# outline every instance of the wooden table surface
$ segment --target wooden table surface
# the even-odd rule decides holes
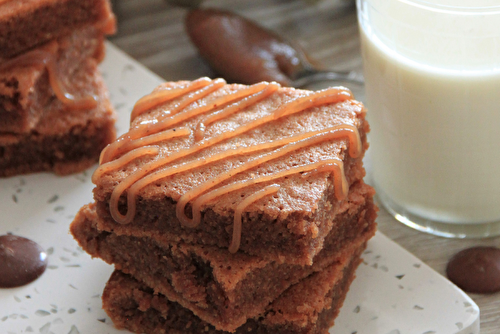
[[[203,6],[229,9],[254,20],[262,25],[298,42],[318,64],[330,69],[362,71],[357,22],[354,1],[346,0],[325,0],[317,1],[295,0],[213,0],[203,2]],[[116,0],[114,6],[114,10],[118,17],[119,33],[109,39],[120,48],[166,80],[194,79],[203,76],[216,76],[198,54],[185,32],[183,21],[187,9],[170,6],[163,0]],[[428,264],[438,272],[444,274],[446,264],[450,257],[458,251],[472,246],[483,245],[500,246],[500,237],[486,239],[460,240],[437,237],[413,230],[396,221],[382,208],[378,220],[379,230]],[[500,293],[489,295],[470,294],[481,309],[481,334],[500,334]]]

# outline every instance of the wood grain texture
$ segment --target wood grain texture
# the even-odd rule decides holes
[[[339,70],[349,70],[362,71],[357,22],[354,2],[347,0],[324,0],[312,5],[300,0],[221,0],[203,2],[203,6],[229,9],[256,21],[262,25],[298,42],[321,67]],[[204,61],[199,57],[184,30],[184,17],[187,9],[174,7],[161,0],[116,0],[114,9],[118,17],[118,34],[110,38],[112,42],[150,69],[167,80],[195,79],[201,76],[213,77],[215,75]],[[487,239],[459,240],[440,238],[413,230],[397,222],[385,210],[381,209],[378,220],[380,230],[443,275],[447,262],[451,256],[461,250],[472,246],[485,245],[500,247],[500,237]],[[481,308],[481,334],[500,334],[500,293],[489,295],[471,295]]]

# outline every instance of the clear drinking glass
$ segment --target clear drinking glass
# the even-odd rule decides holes
[[[372,130],[370,134],[373,180],[380,202],[400,221],[419,230],[448,237],[480,237],[500,235],[500,2],[496,0],[357,0],[363,58],[368,116]]]

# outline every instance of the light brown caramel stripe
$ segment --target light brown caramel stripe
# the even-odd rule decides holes
[[[279,190],[280,186],[276,184],[274,184],[266,187],[245,198],[244,200],[237,205],[234,215],[233,234],[231,243],[228,249],[230,253],[236,253],[239,248],[241,240],[242,224],[242,214],[246,207],[256,201],[270,194],[275,193]]]
[[[98,182],[99,178],[104,174],[109,172],[120,168],[130,162],[140,157],[151,155],[157,155],[160,151],[158,147],[145,146],[136,149],[133,151],[127,153],[115,160],[100,166],[95,171],[92,176],[92,182],[94,183]]]
[[[96,107],[98,98],[94,95],[78,98],[67,91],[65,89],[60,81],[57,69],[56,56],[58,46],[56,42],[52,42],[49,46],[50,51],[35,50],[31,51],[0,64],[0,72],[10,70],[16,67],[33,66],[45,66],[47,70],[49,78],[49,82],[52,89],[58,100],[70,108],[75,109],[91,109]]]
[[[106,163],[110,161],[118,155],[131,151],[139,147],[156,143],[166,140],[186,136],[191,134],[191,130],[187,128],[176,128],[167,130],[140,138],[132,140],[130,137],[126,138],[119,138],[115,143],[108,145],[101,153],[100,160],[101,166],[98,168],[105,168],[109,171],[113,170],[107,167],[105,167]],[[120,143],[121,145],[111,146],[116,143]]]
[[[201,196],[193,205],[193,218],[189,219],[185,214],[185,206],[191,201],[199,196],[206,191],[229,179],[237,174],[258,166],[264,163],[286,155],[299,149],[330,140],[346,137],[350,137],[351,144],[349,154],[354,157],[359,156],[361,149],[356,143],[359,143],[359,135],[356,128],[352,126],[346,127],[341,126],[333,128],[327,129],[332,131],[319,132],[320,133],[300,141],[290,142],[290,138],[284,139],[289,142],[284,146],[271,152],[259,156],[238,167],[232,169],[219,175],[182,195],[176,206],[176,211],[177,217],[185,226],[194,227],[198,225],[201,219],[201,206],[213,197],[208,198]],[[269,175],[263,176],[257,179],[252,179],[247,182],[234,183],[218,189],[217,190],[224,188],[226,193],[240,189],[239,185],[243,184],[247,185],[263,182],[308,170],[312,170],[321,166],[327,163],[339,163],[328,160],[320,161],[316,164],[311,163],[301,167],[311,166],[310,169],[301,170],[294,168]],[[347,192],[346,182],[342,171],[341,175],[336,175],[334,184],[336,197],[340,200],[346,196]],[[136,192],[140,189],[134,189],[134,196],[136,196]],[[288,174],[292,170],[295,172]],[[221,196],[224,192],[220,192]]]
[[[96,23],[96,28],[100,30],[103,34],[108,35],[112,35],[116,33],[116,16],[113,14],[110,1],[106,1],[106,8],[107,16],[105,20],[104,19],[102,23]]]
[[[137,101],[131,113],[131,121],[135,119],[138,116],[169,101],[186,94],[204,87],[209,85],[211,82],[210,78],[202,77],[183,86],[179,87],[172,88],[168,87],[152,93],[143,97]]]
[[[153,133],[157,133],[191,118],[213,110],[220,106],[225,106],[229,103],[239,101],[222,110],[229,110],[233,113],[253,104],[266,97],[279,88],[278,84],[272,83],[261,83],[223,96],[208,104],[203,104],[192,109],[182,110],[188,105],[192,103],[225,85],[225,81],[218,79],[211,84],[205,85],[201,85],[202,88],[197,92],[192,93],[191,89],[187,88],[185,92],[190,93],[181,102],[173,107],[166,115],[159,118],[158,122],[152,124],[148,123],[142,124],[120,137],[117,141],[105,148],[101,155],[101,163],[105,163],[113,159],[118,155],[128,150],[127,147],[132,147],[135,140]],[[161,96],[154,93],[151,97],[155,102],[154,104],[143,97],[140,106],[133,107],[140,115],[143,111],[144,105],[157,105],[156,103],[164,104],[170,100],[165,97],[162,101]],[[173,96],[169,90],[164,91],[165,96]]]
[[[227,108],[223,108],[207,116],[198,123],[195,133],[195,140],[200,140],[203,138],[206,126],[207,126],[217,121],[225,118],[245,108],[250,106],[268,96],[278,90],[280,86],[276,83],[272,82],[272,83],[263,82],[255,85],[251,86],[247,89],[253,93],[253,94],[246,97],[238,103],[233,104]],[[245,90],[241,90],[241,92],[245,92]]]
[[[347,187],[347,182],[343,173],[343,162],[338,159],[330,159],[321,161],[313,163],[307,164],[290,168],[290,169],[267,175],[260,176],[257,178],[240,181],[223,186],[201,196],[193,202],[193,219],[190,219],[184,214],[180,210],[184,209],[186,204],[186,199],[181,198],[177,206],[177,210],[176,212],[179,220],[189,227],[194,227],[199,224],[201,217],[201,208],[206,202],[230,192],[241,189],[256,184],[271,181],[280,178],[306,171],[311,171],[322,168],[325,172],[327,168],[331,170],[334,177],[334,181],[335,191],[339,199],[345,198],[348,190]],[[184,197],[189,197],[190,193],[183,196]],[[197,192],[197,188],[194,192]],[[333,173],[334,171],[338,173]]]
[[[180,99],[169,111],[165,111],[158,122],[143,122],[123,136],[103,152],[100,166],[93,177],[94,184],[105,173],[122,167],[136,158],[147,155],[155,155],[154,146],[146,146],[165,140],[175,131],[181,136],[191,135],[191,130],[187,128],[170,128],[190,118],[211,112],[199,122],[194,133],[195,142],[192,146],[152,160],[128,176],[115,187],[110,199],[110,213],[117,222],[123,224],[130,223],[134,219],[136,208],[136,198],[141,189],[158,180],[234,156],[272,149],[272,151],[262,154],[231,170],[220,174],[185,193],[178,201],[176,210],[177,216],[181,223],[188,227],[195,227],[200,223],[202,206],[212,199],[227,193],[256,184],[267,182],[290,175],[305,172],[332,172],[336,197],[340,200],[347,196],[348,186],[343,169],[343,162],[339,159],[330,159],[293,167],[289,169],[228,184],[218,187],[222,183],[241,173],[268,161],[284,156],[296,150],[323,142],[348,137],[350,144],[348,148],[350,157],[358,157],[362,152],[361,142],[357,128],[352,125],[340,125],[259,144],[231,149],[185,163],[169,164],[280,118],[294,114],[312,107],[341,102],[352,98],[351,93],[343,87],[332,88],[296,98],[284,104],[272,113],[259,119],[254,120],[229,132],[225,132],[210,138],[203,138],[205,126],[243,110],[266,98],[279,89],[279,85],[275,83],[260,83],[217,98],[211,103],[194,103],[225,85],[225,81],[203,78],[182,87],[160,90],[143,98],[135,105],[133,118],[174,99]],[[247,206],[280,189],[278,185],[270,185],[247,197],[237,206],[234,218],[233,237],[230,248],[231,253],[238,250],[241,236],[241,216]],[[123,216],[118,210],[118,202],[123,192],[127,192],[127,212]],[[188,218],[185,213],[185,206],[193,200],[193,218]],[[116,160],[111,161],[121,154],[125,154]]]

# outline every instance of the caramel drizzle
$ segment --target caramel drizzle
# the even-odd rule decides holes
[[[107,167],[106,163],[112,160],[118,155],[135,149],[143,146],[152,144],[171,139],[186,136],[191,134],[191,130],[187,128],[174,128],[133,140],[123,140],[123,138],[120,138],[116,141],[123,145],[119,146],[113,146],[116,142],[112,144],[107,146],[101,153],[100,159],[100,163],[102,164],[99,168],[105,169],[112,170]]]
[[[351,128],[344,128],[345,125],[334,128],[328,132],[323,132],[306,139],[290,143],[278,149],[259,156],[251,160],[240,166],[220,174],[214,178],[194,188],[182,195],[177,204],[176,211],[177,217],[183,225],[190,227],[196,227],[199,223],[201,219],[201,207],[205,202],[206,197],[202,196],[193,203],[193,218],[191,219],[185,215],[185,205],[206,191],[227,180],[237,174],[258,166],[264,163],[278,158],[300,149],[329,140],[335,139],[358,134]],[[268,175],[262,176],[256,179],[245,181],[246,186],[301,172],[306,170],[294,167],[287,170]],[[336,197],[340,200],[344,198],[346,194],[344,191],[346,181],[339,176],[334,181]],[[361,150],[356,146],[357,139],[350,138],[352,144],[349,148],[355,148],[348,153],[354,157],[359,156]],[[237,182],[217,189],[226,188],[226,193],[240,189]],[[312,163],[301,167],[316,166],[312,169],[319,167]],[[343,162],[339,160],[327,162],[337,164]],[[134,188],[132,194],[136,197],[138,189]],[[147,185],[138,182],[138,187]],[[325,161],[319,161],[320,165],[325,164]],[[205,199],[199,202],[201,198]],[[293,170],[294,172],[288,173]]]
[[[94,184],[104,174],[121,167],[139,157],[156,154],[158,158],[149,162],[123,180],[114,189],[110,199],[110,212],[116,222],[124,224],[130,223],[135,215],[136,207],[136,198],[141,189],[160,179],[234,156],[272,149],[273,151],[262,154],[231,170],[224,172],[182,195],[175,208],[180,223],[188,227],[195,227],[201,222],[201,207],[212,199],[227,193],[259,183],[267,182],[293,174],[308,172],[331,172],[334,180],[335,194],[339,200],[346,197],[348,190],[348,185],[343,169],[343,162],[339,159],[330,159],[298,166],[282,171],[228,184],[214,190],[210,190],[233,176],[302,148],[330,140],[348,137],[350,144],[347,151],[353,158],[358,157],[362,152],[361,142],[357,128],[351,125],[341,125],[246,147],[234,148],[160,170],[159,169],[177,160],[211,147],[223,141],[237,136],[267,123],[299,112],[312,107],[352,99],[351,93],[343,88],[332,88],[296,98],[286,103],[267,116],[252,121],[233,130],[207,139],[203,138],[205,126],[255,104],[275,92],[280,86],[275,83],[260,83],[221,97],[208,104],[202,104],[199,100],[223,86],[225,81],[202,78],[183,87],[161,90],[143,98],[135,105],[132,119],[143,113],[178,97],[183,97],[169,112],[164,112],[157,123],[143,122],[113,144],[108,146],[101,156],[101,165],[93,176]],[[189,136],[192,130],[184,127],[173,129],[168,128],[207,112],[213,112],[198,123],[194,134],[196,142],[192,146],[163,157],[159,156],[159,148],[147,146],[166,139],[175,132],[179,136]],[[279,190],[279,186],[271,185],[249,196],[237,206],[234,218],[233,236],[230,249],[234,253],[239,247],[241,232],[241,214],[248,205],[266,196]],[[118,211],[119,198],[127,190],[127,211],[124,216]],[[185,213],[185,206],[193,200],[192,211],[193,218],[188,218]],[[113,161],[119,154],[125,154]],[[193,103],[195,107],[187,109]]]
[[[210,84],[211,80],[208,78],[205,77],[195,80],[184,86],[173,88],[167,88],[157,91],[145,96],[138,100],[133,109],[131,113],[131,121],[140,115],[169,101],[193,91],[204,87]]]
[[[184,219],[191,223],[191,225],[185,223],[186,226],[191,227],[197,226],[201,218],[201,209],[203,205],[213,199],[233,191],[245,188],[251,185],[271,181],[280,178],[310,170],[320,169],[323,171],[330,171],[334,177],[335,194],[340,193],[339,200],[346,197],[348,189],[348,184],[343,171],[343,162],[338,159],[327,159],[329,160],[319,161],[314,163],[298,166],[273,174],[261,176],[255,179],[244,180],[223,186],[201,196],[195,200],[192,206],[193,216],[191,220],[182,212]],[[241,237],[241,216],[242,210],[238,213],[235,212],[233,224],[233,237],[231,245],[235,252],[239,247],[239,241]],[[176,208],[176,213],[178,217],[181,213],[178,204]],[[261,197],[252,198],[256,201],[264,196],[263,194]],[[184,202],[181,210],[185,208]],[[246,206],[252,203],[247,203]],[[235,239],[235,232],[237,236]]]
[[[111,4],[108,0],[106,3],[106,18],[101,22],[96,24],[96,28],[98,28],[103,34],[107,35],[111,35],[116,33],[116,17],[112,11]]]
[[[228,249],[230,253],[236,253],[239,248],[241,240],[242,224],[242,214],[247,207],[254,202],[270,194],[275,193],[279,190],[280,186],[276,184],[272,184],[254,193],[247,197],[241,202],[237,206],[234,215],[234,219],[232,240],[230,245]]]
[[[119,158],[115,160],[99,166],[96,170],[92,176],[92,182],[96,183],[103,174],[108,173],[112,171],[120,168],[124,166],[134,160],[140,157],[152,155],[157,155],[160,151],[158,147],[147,146],[139,148],[127,153]]]
[[[136,140],[152,133],[157,133],[191,118],[208,112],[236,101],[238,102],[228,106],[224,116],[228,113],[234,113],[265,98],[279,88],[278,84],[272,83],[262,83],[222,96],[209,104],[205,104],[180,112],[188,105],[218,89],[225,85],[225,81],[221,79],[217,79],[208,85],[202,85],[203,88],[197,92],[189,94],[183,101],[178,104],[169,112],[159,118],[158,122],[152,124],[148,123],[140,123],[139,126],[131,130],[103,150],[100,161],[103,164],[110,161],[120,154],[127,151],[130,147],[137,147]],[[160,94],[155,94],[151,96],[151,101],[147,99],[148,95],[135,105],[134,109],[137,116],[148,110],[148,106],[156,106],[168,102],[171,96],[177,96],[177,92],[173,95],[171,90],[163,90],[156,93],[162,93],[168,97],[164,97]],[[182,91],[190,93],[192,90],[192,85]],[[211,79],[203,78],[203,81]]]
[[[16,67],[33,66],[45,66],[47,70],[50,85],[57,99],[67,106],[73,109],[91,109],[96,107],[98,98],[94,95],[78,98],[65,90],[58,76],[57,64],[55,55],[57,51],[57,45],[55,42],[50,45],[50,51],[34,50],[9,60],[0,65],[0,72],[6,71]]]

